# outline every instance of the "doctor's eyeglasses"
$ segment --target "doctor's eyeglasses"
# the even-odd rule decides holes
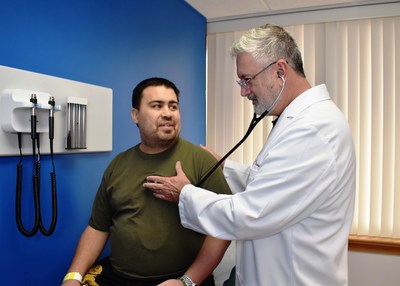
[[[250,88],[251,84],[251,81],[257,77],[260,74],[266,70],[273,65],[277,63],[277,61],[275,61],[265,67],[260,71],[253,76],[251,77],[238,80],[237,79],[237,84],[238,82],[239,86],[247,89]]]

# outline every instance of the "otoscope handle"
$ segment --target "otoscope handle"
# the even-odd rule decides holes
[[[36,129],[36,115],[31,115],[31,139],[36,139],[37,130]]]
[[[49,139],[54,139],[54,117],[50,116],[49,119]]]
[[[36,127],[37,119],[36,121],[36,117],[37,99],[36,94],[32,94],[30,101],[33,104],[31,116],[31,139],[36,139],[36,131],[37,133]]]
[[[52,107],[49,111],[49,139],[54,139],[54,113],[55,101],[53,96],[51,96],[48,102]]]

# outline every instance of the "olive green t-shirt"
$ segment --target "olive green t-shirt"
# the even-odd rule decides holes
[[[183,170],[191,183],[196,184],[216,162],[215,158],[206,151],[181,138],[171,149],[158,154],[147,154],[142,152],[137,145],[116,156],[107,168],[104,174],[94,202],[89,225],[97,230],[110,232],[110,241],[111,251],[110,260],[117,273],[128,278],[137,279],[148,279],[159,278],[184,272],[191,264],[199,251],[205,236],[181,226],[177,204],[161,200],[154,197],[151,192],[142,187],[146,177],[150,175],[171,176],[176,175],[175,165],[177,161],[181,161]],[[222,171],[219,167],[216,172],[205,181],[202,187],[217,193],[230,194],[230,190],[223,175]]]

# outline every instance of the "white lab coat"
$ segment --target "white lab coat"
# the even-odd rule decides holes
[[[236,276],[236,285],[255,286],[314,286],[331,286],[348,285],[347,262],[347,248],[348,236],[351,226],[354,208],[356,165],[354,146],[350,129],[343,115],[330,98],[325,85],[320,85],[308,90],[298,97],[284,110],[253,165],[249,167],[226,161],[224,168],[224,173],[235,195],[219,195],[188,184],[184,187],[180,196],[179,207],[182,224],[186,227],[220,238],[237,241]]]

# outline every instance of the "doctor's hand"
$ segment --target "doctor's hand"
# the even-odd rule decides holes
[[[179,160],[176,164],[176,169],[177,175],[172,177],[150,176],[146,177],[146,182],[142,185],[152,192],[155,197],[168,201],[173,202],[179,202],[179,198],[181,190],[186,184],[190,184],[189,180],[183,171]]]

